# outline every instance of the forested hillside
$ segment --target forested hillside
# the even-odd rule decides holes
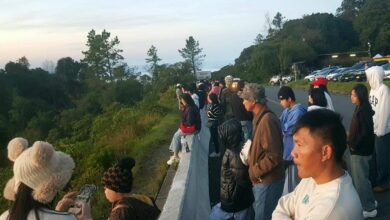
[[[50,73],[40,68],[30,68],[29,60],[25,57],[7,63],[0,71],[0,149],[1,153],[0,180],[0,188],[3,189],[7,181],[12,175],[12,167],[7,158],[6,147],[9,140],[18,136],[28,139],[30,145],[37,140],[44,140],[52,143],[55,148],[71,155],[76,163],[76,170],[66,191],[73,190],[78,191],[83,184],[90,183],[97,184],[99,190],[92,200],[93,214],[96,219],[104,219],[108,215],[110,206],[104,195],[100,182],[103,172],[117,160],[125,156],[133,156],[137,164],[134,170],[135,178],[135,189],[155,197],[165,173],[160,169],[144,171],[143,160],[150,159],[146,157],[157,148],[168,144],[172,134],[177,127],[179,118],[176,99],[173,86],[180,81],[182,83],[193,81],[195,77],[191,73],[192,66],[186,62],[160,65],[156,50],[147,52],[148,57],[146,60],[150,67],[150,75],[142,75],[124,63],[117,37],[111,37],[109,32],[96,33],[93,29],[87,36],[87,51],[83,51],[84,59],[77,61],[69,57],[58,60],[54,73]],[[0,210],[6,210],[10,205],[0,194]],[[166,170],[165,163],[157,164]],[[145,173],[151,175],[145,177]],[[165,162],[166,158],[161,158]]]
[[[281,13],[277,13],[273,19],[267,19],[266,25],[268,29],[266,36],[259,34],[255,39],[254,44],[244,49],[235,61],[233,65],[228,65],[213,73],[213,78],[218,79],[226,75],[230,74],[236,77],[252,81],[268,81],[272,75],[281,74],[285,75],[293,72],[292,65],[297,62],[300,66],[300,71],[301,75],[307,74],[310,70],[329,65],[349,65],[370,55],[374,56],[375,54],[390,55],[390,0],[344,0],[338,9],[336,15],[324,13],[319,13],[308,15],[304,15],[301,19],[287,20]],[[356,52],[357,56],[353,59],[331,59],[331,53],[346,53],[347,57],[349,52]]]

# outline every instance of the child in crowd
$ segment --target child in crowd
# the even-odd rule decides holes
[[[250,220],[254,219],[254,211],[252,205],[254,198],[252,191],[252,184],[249,178],[248,167],[243,164],[240,158],[240,154],[243,136],[240,122],[236,119],[231,119],[219,126],[218,131],[221,142],[227,148],[223,156],[221,171],[221,181],[220,194],[221,202],[214,206],[209,217],[210,220],[223,220],[227,219],[244,220]]]
[[[312,83],[310,84],[310,88],[317,88],[321,89],[324,93],[327,103],[326,108],[330,110],[334,111],[334,108],[332,100],[330,95],[329,94],[327,87],[328,80],[324,77],[321,76],[314,79]]]
[[[102,181],[105,191],[105,195],[108,201],[112,203],[112,209],[110,214],[108,220],[153,220],[158,218],[160,211],[157,207],[153,199],[144,195],[131,194],[133,180],[132,171],[131,171],[135,164],[134,158],[124,158],[107,170],[103,176]]]
[[[210,104],[208,105],[208,109],[207,113],[208,119],[207,127],[209,127],[211,136],[211,143],[213,143],[215,150],[214,152],[209,155],[213,157],[219,156],[219,148],[218,131],[218,127],[222,120],[223,114],[223,112],[218,99],[218,95],[214,93],[210,93],[208,96],[208,101]]]
[[[311,111],[317,109],[326,108],[327,104],[327,101],[324,92],[319,88],[313,88],[309,90],[308,103],[308,107],[307,111]]]

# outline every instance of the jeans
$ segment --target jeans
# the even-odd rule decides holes
[[[375,145],[376,161],[377,171],[376,184],[381,187],[386,188],[390,188],[390,164],[388,160],[389,160],[390,150],[390,133],[387,134],[381,137],[376,136],[375,139]]]
[[[374,195],[372,189],[371,183],[368,178],[369,174],[369,161],[372,156],[368,156],[350,155],[350,173],[356,190],[360,199],[364,211],[371,211],[375,209],[375,200]]]
[[[230,219],[239,220],[253,220],[254,218],[254,214],[253,207],[251,206],[246,209],[240,211],[235,213],[231,213],[224,211],[221,207],[221,203],[217,203],[212,209],[209,218],[209,220],[226,220]]]
[[[218,123],[214,123],[210,128],[210,136],[211,134],[210,144],[210,146],[212,142],[214,146],[214,148],[216,153],[219,153],[220,152],[219,143],[218,127]]]
[[[240,121],[241,125],[242,125],[242,129],[244,136],[244,142],[248,141],[247,140],[252,138],[252,121]]]
[[[182,133],[180,129],[178,129],[173,136],[169,149],[173,151],[174,152],[178,152],[180,151],[182,147],[181,142],[181,137],[185,135],[186,134]]]
[[[283,191],[282,195],[285,195],[293,191],[299,183],[301,179],[300,179],[298,175],[298,171],[296,165],[291,161],[289,165],[285,168],[285,179]]]
[[[253,203],[253,207],[255,211],[255,220],[271,220],[272,214],[277,205],[277,203],[282,194],[284,183],[284,179],[275,182],[271,184],[255,184],[253,187],[253,193],[255,198],[255,202]]]

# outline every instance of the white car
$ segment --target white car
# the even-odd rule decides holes
[[[304,76],[304,80],[306,80],[310,81],[310,82],[314,80],[317,74],[320,73],[321,70],[316,70],[314,71],[305,77]]]
[[[384,70],[385,75],[384,78],[386,79],[390,79],[390,63],[383,65],[382,66]]]
[[[281,82],[279,82],[280,80],[280,76],[279,75],[276,75],[272,76],[269,82],[271,85],[277,85]]]

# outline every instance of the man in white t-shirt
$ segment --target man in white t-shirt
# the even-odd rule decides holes
[[[327,109],[320,109],[309,112],[302,116],[295,126],[293,138],[295,145],[291,153],[294,161],[298,169],[298,175],[302,180],[293,192],[286,195],[279,199],[278,204],[272,215],[272,219],[292,219],[297,220],[301,219],[324,220],[363,220],[363,210],[359,198],[348,173],[341,168],[342,159],[346,146],[346,133],[340,115]]]

